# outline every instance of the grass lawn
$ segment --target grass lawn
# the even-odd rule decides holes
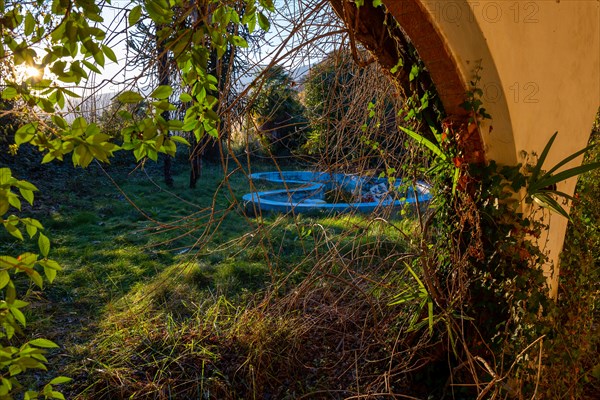
[[[189,189],[187,164],[175,164],[173,189],[164,187],[160,164],[103,166],[94,164],[85,171],[61,164],[43,168],[33,161],[13,168],[17,177],[31,179],[40,189],[35,206],[24,211],[43,222],[52,242],[51,257],[59,261],[64,269],[53,283],[41,290],[22,281],[17,289],[32,306],[26,308],[28,335],[49,338],[61,346],[49,354],[49,373],[29,373],[26,384],[37,388],[54,376],[67,375],[75,380],[61,389],[69,399],[306,399],[377,398],[377,393],[405,393],[413,398],[445,398],[452,357],[443,324],[436,324],[434,335],[411,329],[413,322],[427,322],[427,310],[414,301],[391,305],[396,294],[418,292],[418,286],[406,267],[406,262],[416,268],[421,246],[420,227],[415,216],[402,219],[370,215],[294,216],[268,215],[256,218],[246,217],[238,201],[250,190],[246,167],[205,165],[196,189]],[[597,388],[592,374],[597,373],[597,307],[599,171],[581,178],[578,200],[572,214],[575,221],[567,237],[561,270],[561,290],[555,326],[545,342],[544,371],[538,384],[551,399],[568,392],[578,399]],[[36,249],[35,243],[21,242],[1,231],[0,252],[6,254]],[[470,388],[452,387],[452,398],[472,398]],[[253,163],[251,172],[274,169],[273,164]],[[598,160],[598,151],[589,153],[589,160]],[[302,165],[281,169],[306,169]]]
[[[65,270],[42,291],[31,286],[27,292],[29,329],[58,343],[62,348],[51,355],[51,376],[63,374],[74,378],[74,383],[64,389],[69,398],[248,398],[254,397],[290,398],[329,389],[335,381],[340,394],[360,392],[360,386],[399,363],[375,362],[356,374],[356,357],[370,354],[384,361],[384,351],[392,346],[390,332],[397,332],[397,310],[386,305],[401,275],[398,261],[411,256],[407,251],[414,222],[397,220],[393,223],[360,216],[326,216],[318,217],[269,215],[258,218],[246,218],[238,202],[250,187],[244,171],[230,166],[226,175],[221,165],[205,165],[197,189],[189,189],[186,165],[175,167],[175,185],[170,190],[163,185],[159,166],[149,164],[144,168],[93,165],[86,171],[65,166],[52,167],[50,173],[32,171],[33,180],[41,189],[33,215],[42,221],[52,242],[52,255]],[[3,235],[2,250],[24,245]],[[252,172],[273,167],[257,164]],[[31,379],[43,379],[35,373]]]

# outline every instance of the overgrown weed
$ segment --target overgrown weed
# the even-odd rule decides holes
[[[600,390],[600,332],[598,324],[600,320],[600,170],[594,170],[582,176],[579,181],[571,214],[573,222],[569,226],[563,252],[561,256],[559,295],[556,312],[554,316],[553,333],[544,344],[543,362],[544,366],[539,385],[540,397],[556,399],[574,399],[593,398]],[[587,162],[600,161],[600,112],[597,118],[595,127],[589,143],[597,145],[584,156]]]
[[[299,285],[282,297],[267,291],[262,296],[243,291],[236,300],[196,289],[182,276],[176,280],[157,280],[155,291],[148,285],[139,288],[138,294],[125,297],[121,312],[114,312],[103,324],[92,346],[98,365],[111,365],[115,376],[108,376],[105,368],[96,368],[90,385],[82,395],[91,398],[165,398],[186,398],[202,396],[209,398],[291,398],[331,395],[337,398],[356,394],[400,390],[402,379],[390,382],[389,375],[402,376],[410,364],[416,362],[414,352],[407,352],[400,334],[403,319],[398,317],[400,309],[388,306],[389,290],[385,296],[377,289],[390,283],[376,282],[373,275],[352,271],[350,266],[338,267],[332,254],[332,262],[317,261]],[[198,365],[202,365],[203,376],[194,375],[180,367],[189,363],[196,362],[192,370],[198,373]],[[135,392],[123,393],[124,388],[137,388]],[[157,354],[162,354],[166,363],[160,364]],[[171,387],[171,382],[177,382],[177,388]],[[173,285],[173,289],[165,289],[165,285]]]
[[[473,392],[458,385],[476,376],[480,385],[489,378],[489,368],[480,362],[457,365],[457,356],[480,354],[482,343],[470,343],[468,348],[450,351],[455,344],[442,324],[436,324],[433,334],[410,327],[416,314],[419,322],[428,318],[417,304],[390,305],[394,295],[401,292],[412,279],[403,262],[412,263],[420,253],[419,223],[415,219],[393,220],[360,216],[312,217],[265,216],[248,220],[231,207],[229,194],[206,194],[218,187],[223,179],[218,166],[203,171],[207,190],[189,192],[184,189],[185,177],[177,174],[174,195],[157,189],[156,182],[129,175],[119,183],[126,193],[116,194],[108,186],[94,184],[103,174],[80,181],[97,188],[93,196],[67,196],[72,208],[58,202],[41,211],[50,215],[56,253],[67,268],[57,283],[44,293],[51,301],[66,301],[68,311],[52,320],[35,321],[33,326],[50,332],[50,337],[65,346],[60,365],[77,382],[70,390],[71,398],[92,399],[144,398],[153,399],[188,398],[365,398],[397,394],[446,398],[468,398]],[[587,176],[580,188],[581,203],[574,209],[579,223],[567,241],[562,270],[564,288],[556,317],[555,336],[549,335],[543,341],[543,369],[521,369],[519,385],[537,385],[546,398],[586,398],[597,388],[597,331],[598,289],[588,277],[597,275],[597,220],[598,176]],[[234,191],[243,194],[248,183],[242,175],[229,178]],[[537,360],[541,343],[537,341],[521,359]],[[135,199],[138,209],[132,209],[125,196]],[[49,303],[42,297],[35,307],[46,307]],[[448,321],[461,322],[450,315],[441,315]]]

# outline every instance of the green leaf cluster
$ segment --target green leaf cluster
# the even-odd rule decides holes
[[[14,387],[19,387],[17,376],[29,369],[40,369],[45,370],[48,360],[44,357],[45,349],[57,347],[52,341],[40,338],[25,343],[18,348],[9,344],[14,338],[15,334],[25,328],[27,323],[25,315],[21,310],[29,304],[18,299],[16,286],[13,280],[17,274],[25,274],[37,287],[43,288],[42,272],[49,282],[53,281],[61,267],[56,261],[48,258],[51,246],[49,238],[42,233],[43,227],[38,220],[31,218],[19,217],[13,214],[7,215],[11,208],[21,212],[22,207],[21,198],[33,206],[34,198],[34,193],[37,189],[34,185],[26,181],[15,178],[9,168],[0,168],[0,220],[7,232],[15,238],[21,241],[25,240],[24,232],[31,239],[37,238],[39,254],[28,252],[23,253],[17,256],[5,255],[0,255],[0,289],[5,293],[0,303],[0,369],[3,375],[0,381],[0,398],[10,398],[10,394]],[[60,393],[56,391],[54,398],[62,398]],[[28,398],[36,398],[32,397],[35,392],[31,392]],[[19,191],[20,197],[15,191]]]
[[[600,168],[600,162],[593,162],[567,169],[557,173],[556,172],[570,162],[581,156],[596,146],[591,145],[580,150],[572,154],[561,161],[547,171],[542,170],[543,165],[557,136],[557,131],[549,140],[539,157],[536,164],[532,167],[530,176],[528,176],[527,192],[528,200],[533,200],[539,205],[570,219],[568,212],[557,200],[559,198],[566,200],[574,200],[573,197],[556,189],[556,185],[563,181],[583,174],[590,171]]]
[[[93,160],[108,163],[115,152],[121,150],[131,151],[139,161],[147,157],[156,161],[159,153],[175,155],[177,143],[188,145],[187,140],[171,132],[192,132],[198,140],[204,135],[218,136],[219,117],[218,86],[213,64],[224,56],[230,48],[248,46],[239,29],[244,24],[251,33],[257,26],[266,31],[270,27],[266,13],[274,10],[273,0],[245,0],[241,6],[217,0],[205,2],[207,15],[196,15],[194,23],[189,23],[198,4],[184,0],[144,0],[127,5],[127,29],[149,22],[155,26],[156,39],[172,57],[182,76],[182,94],[179,99],[173,99],[173,88],[168,85],[159,85],[151,90],[137,90],[130,88],[120,93],[116,99],[121,108],[117,114],[125,123],[118,137],[102,131],[99,125],[79,116],[70,122],[59,112],[66,107],[69,99],[80,96],[67,86],[79,85],[91,77],[92,73],[100,74],[108,61],[119,63],[119,57],[106,42],[107,32],[102,27],[102,7],[108,3],[95,0],[55,0],[26,3],[0,1],[0,61],[10,67],[29,66],[46,72],[45,77],[28,77],[20,79],[9,76],[0,76],[0,99],[11,104],[10,113],[26,117],[15,132],[11,152],[16,153],[22,145],[30,144],[43,154],[42,164],[62,159],[69,154],[74,165],[86,168]],[[56,347],[51,341],[38,338],[14,348],[15,334],[26,327],[26,314],[21,311],[28,304],[19,299],[14,279],[17,274],[24,275],[41,288],[45,280],[52,282],[62,267],[50,257],[51,241],[43,232],[43,225],[35,219],[18,215],[24,209],[23,200],[32,206],[37,188],[29,182],[15,178],[10,168],[0,168],[0,221],[7,232],[17,241],[31,240],[37,242],[37,252],[0,255],[0,332],[0,399],[10,398],[18,384],[17,376],[31,368],[46,370],[45,349]],[[26,391],[24,399],[50,398],[59,399],[65,398],[55,387],[68,382],[69,378],[59,377],[52,380],[39,391]],[[168,113],[176,109],[176,100],[190,104],[183,121],[169,120]],[[134,106],[143,111],[139,113],[130,112]]]

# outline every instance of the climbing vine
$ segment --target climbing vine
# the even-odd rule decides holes
[[[449,124],[443,124],[442,132],[434,134],[435,142],[409,129],[399,128],[430,153],[430,167],[423,171],[432,184],[434,210],[424,223],[418,258],[405,266],[415,280],[395,298],[394,304],[412,302],[419,305],[411,323],[412,330],[428,327],[429,334],[447,340],[448,350],[456,359],[452,373],[455,379],[474,383],[473,389],[460,389],[464,395],[495,396],[508,392],[512,397],[518,393],[532,393],[536,387],[530,383],[541,367],[531,361],[534,354],[541,354],[544,339],[553,335],[553,320],[555,304],[549,297],[547,279],[542,268],[549,260],[541,240],[548,227],[550,215],[560,218],[569,216],[561,201],[572,200],[571,196],[556,190],[557,183],[600,167],[600,162],[591,162],[578,167],[563,169],[568,162],[590,150],[592,146],[584,148],[551,167],[544,162],[558,134],[553,135],[540,155],[530,154],[521,165],[509,166],[499,165],[492,161],[487,164],[468,163],[462,162],[461,135],[466,134]],[[473,122],[488,117],[475,87],[467,95],[466,105]]]

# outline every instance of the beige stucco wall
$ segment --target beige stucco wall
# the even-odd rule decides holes
[[[559,135],[547,160],[547,166],[553,165],[587,144],[595,114],[600,106],[600,0],[484,1],[449,0],[422,0],[423,4],[438,28],[457,64],[465,82],[471,80],[474,66],[479,59],[482,67],[480,87],[484,90],[483,100],[487,110],[492,116],[492,121],[484,123],[482,134],[487,158],[506,164],[514,164],[522,160],[518,154],[523,151],[540,153],[552,134],[558,130]],[[555,262],[562,247],[567,220],[552,214],[546,246]],[[560,185],[558,189],[568,193],[573,193],[576,181],[573,179]],[[551,286],[552,296],[556,294],[557,285],[555,280]]]

